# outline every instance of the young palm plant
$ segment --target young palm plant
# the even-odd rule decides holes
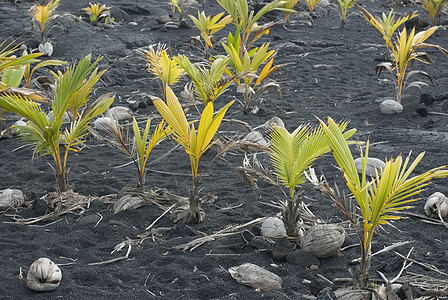
[[[194,91],[196,99],[201,101],[206,105],[210,102],[214,102],[217,98],[225,92],[228,87],[238,76],[226,76],[227,69],[229,61],[229,57],[215,59],[209,68],[205,66],[195,66],[185,55],[180,55],[174,59],[177,63],[188,75],[194,87]]]
[[[245,159],[243,167],[239,168],[241,174],[251,186],[256,186],[252,178],[248,173],[254,173],[264,179],[278,188],[284,196],[284,200],[279,202],[282,208],[282,220],[285,226],[287,236],[298,241],[303,234],[307,226],[311,227],[315,221],[315,217],[307,208],[301,198],[302,193],[301,186],[304,182],[306,177],[304,171],[308,169],[318,158],[326,153],[330,150],[326,137],[322,129],[318,127],[314,129],[307,125],[301,125],[290,134],[286,128],[275,125],[270,135],[270,145],[267,150],[273,170],[273,173],[268,169],[263,167],[254,156],[253,166]],[[355,130],[349,130],[344,133],[344,138],[349,139],[355,132]],[[342,132],[346,129],[347,123],[343,122],[339,125]]]
[[[157,50],[152,46],[149,47],[149,50],[141,50],[140,52],[144,57],[145,62],[147,63],[148,71],[158,78],[162,83],[162,92],[164,93],[166,89],[166,86],[170,86],[176,84],[180,79],[184,71],[177,63],[175,59],[170,56],[167,52],[164,45],[158,43]]]
[[[23,126],[18,126],[22,140],[33,145],[35,153],[42,155],[52,155],[56,167],[52,167],[57,181],[59,193],[71,190],[68,180],[67,158],[70,151],[78,151],[76,146],[84,142],[84,139],[92,119],[105,112],[114,100],[113,96],[100,97],[92,103],[87,105],[93,87],[105,71],[98,72],[98,68],[95,68],[100,58],[91,64],[91,57],[89,54],[76,65],[70,66],[64,73],[52,74],[56,77],[57,83],[52,106],[52,115],[46,114],[37,103],[27,98],[17,94],[7,93],[0,95],[0,107],[4,108],[27,119],[27,124]],[[63,127],[64,114],[70,110],[71,121],[68,127]]]
[[[300,0],[288,0],[283,4],[282,8],[286,9],[288,10],[284,11],[285,17],[285,22],[288,26],[290,23],[290,15],[295,11],[293,10],[295,6]]]
[[[42,53],[35,53],[29,54],[25,53],[20,57],[13,54],[18,50],[20,45],[13,45],[13,42],[6,45],[6,40],[0,44],[0,75],[4,75],[4,73],[8,70],[20,68],[27,65],[32,63],[39,62],[38,57],[42,56]],[[4,85],[0,85],[0,91],[6,87]]]
[[[44,4],[36,4],[30,8],[30,13],[32,14],[36,27],[39,28],[42,43],[48,42],[48,33],[52,27],[51,23],[56,16],[54,13],[59,4],[60,0],[52,0]]]
[[[321,0],[305,0],[308,6],[309,10],[310,16],[312,16],[312,14],[316,6]]]
[[[262,36],[270,33],[270,28],[278,24],[277,23],[269,22],[261,26],[257,24],[257,21],[270,11],[279,10],[286,12],[293,12],[293,9],[282,8],[286,1],[278,0],[272,1],[264,6],[256,13],[253,11],[249,11],[248,3],[247,0],[217,0],[218,4],[222,6],[229,14],[232,18],[238,32],[241,32],[241,42],[240,44],[241,48],[239,49],[240,55],[246,50],[250,49],[252,44]],[[253,38],[249,39],[252,33],[254,34]]]
[[[31,84],[33,77],[34,74],[38,69],[43,68],[50,66],[58,66],[67,64],[67,62],[59,60],[52,60],[46,59],[48,60],[39,61],[32,69],[31,67],[31,63],[26,64],[24,69],[23,78],[25,85],[26,88],[31,88]],[[28,55],[26,51],[24,51],[23,55]]]
[[[233,37],[230,32],[227,45],[223,43],[223,46],[230,58],[230,64],[234,72],[229,72],[232,77],[235,77],[235,82],[243,94],[244,104],[243,112],[246,114],[250,113],[252,104],[254,99],[253,96],[259,93],[255,90],[258,86],[262,87],[263,81],[268,77],[279,70],[284,65],[273,65],[276,51],[272,50],[268,51],[269,43],[265,44],[250,51],[245,50],[241,56],[239,53],[239,39],[237,36]],[[262,69],[258,71],[263,62],[265,64]],[[238,74],[248,74],[243,76],[235,76]]]
[[[436,83],[438,82],[429,74],[421,70],[415,70],[407,73],[408,67],[412,65],[414,61],[418,61],[426,63],[433,63],[427,53],[417,51],[423,48],[435,48],[442,52],[447,59],[448,57],[448,50],[438,45],[426,43],[425,42],[439,27],[435,26],[415,34],[415,27],[407,36],[407,29],[404,27],[395,43],[390,42],[389,46],[393,54],[394,63],[386,62],[378,64],[375,68],[375,73],[379,76],[382,71],[386,69],[391,73],[394,81],[396,93],[395,100],[399,103],[401,103],[402,95],[409,77],[415,74],[425,75],[431,82]],[[408,87],[413,86],[420,87],[426,83],[416,81],[409,84]]]
[[[306,180],[304,171],[308,169],[318,157],[330,151],[326,136],[321,128],[317,128],[313,130],[310,127],[301,125],[294,132],[290,133],[284,128],[276,126],[270,136],[271,140],[270,150],[269,154],[275,174],[283,185],[288,189],[288,194],[284,193],[286,200],[280,204],[283,206],[282,217],[286,230],[287,235],[291,237],[298,237],[301,222],[301,212],[304,211],[304,204],[300,197],[301,193],[296,193],[296,188],[301,186]],[[344,141],[350,138],[356,132],[352,129],[343,134]],[[343,132],[348,123],[344,122],[337,126]]]
[[[198,172],[200,158],[213,143],[212,140],[216,133],[227,110],[233,103],[233,101],[227,104],[214,115],[213,102],[208,102],[203,111],[196,131],[194,124],[190,124],[187,120],[184,112],[176,96],[168,85],[165,92],[166,98],[166,103],[160,99],[153,100],[153,103],[161,115],[171,128],[173,139],[182,146],[189,156],[190,160],[192,175],[192,189],[190,193],[189,203],[188,207],[183,206],[174,211],[171,219],[175,222],[181,221],[188,224],[195,224],[203,222],[205,214],[200,205],[199,191],[199,187],[201,176]]]
[[[198,13],[198,18],[193,17],[195,16],[190,15],[191,20],[192,20],[196,27],[200,30],[201,34],[200,34],[204,41],[205,57],[210,57],[210,51],[214,46],[212,41],[213,35],[225,27],[228,23],[232,22],[232,17],[229,15],[222,17],[224,13],[221,13],[211,18],[211,16],[206,16],[204,12]]]
[[[137,169],[138,180],[137,189],[140,192],[144,192],[146,177],[146,166],[150,154],[154,147],[166,138],[169,134],[169,132],[164,121],[160,122],[156,127],[152,135],[150,137],[149,132],[151,124],[151,118],[147,119],[146,125],[143,131],[139,128],[139,126],[134,116],[132,126],[134,137],[131,142],[131,140],[128,133],[125,133],[123,127],[115,120],[107,123],[107,132],[113,137],[112,144],[121,150],[126,155],[131,158]]]
[[[339,5],[341,10],[340,17],[341,15],[341,23],[340,27],[342,28],[345,27],[347,14],[348,9],[349,9],[355,5],[356,1],[357,0],[338,0]]]
[[[420,2],[425,10],[428,14],[430,18],[430,20],[431,26],[438,25],[440,25],[440,13],[444,6],[448,5],[448,0],[421,0]]]
[[[172,9],[173,19],[174,21],[176,18],[175,19],[176,11],[178,15],[177,20],[178,21],[174,23],[176,28],[180,27],[182,23],[184,20],[184,16],[188,7],[189,7],[195,3],[195,0],[170,0],[169,5],[170,5]]]
[[[14,54],[18,49],[19,45],[12,45],[12,43],[5,45],[6,41],[3,41],[0,45],[0,96],[6,93],[25,96],[30,99],[41,102],[47,102],[47,99],[37,91],[29,89],[29,85],[27,88],[19,88],[23,78],[25,78],[25,82],[28,77],[26,72],[31,64],[40,61],[36,58],[41,57],[42,53],[27,54],[26,52],[20,57],[15,56]],[[8,110],[0,106],[0,138],[2,135],[2,122],[4,117]]]
[[[418,15],[414,12],[406,16],[396,19],[396,15],[392,9],[387,16],[383,11],[382,17],[376,17],[376,18],[372,15],[365,9],[361,6],[358,6],[366,20],[374,26],[382,36],[386,43],[386,52],[385,56],[387,61],[393,60],[391,51],[390,46],[392,43],[392,38],[396,30],[403,24]]]
[[[84,11],[89,15],[89,19],[91,24],[95,25],[99,23],[111,23],[110,7],[108,7],[104,4],[100,6],[100,3],[92,4],[90,1],[89,4],[91,6],[81,9]]]
[[[389,223],[389,221],[402,219],[394,213],[410,208],[408,204],[418,200],[415,196],[421,192],[424,187],[428,185],[430,180],[448,176],[448,172],[445,166],[435,168],[419,175],[411,176],[411,174],[424,156],[422,152],[409,166],[410,160],[409,156],[403,161],[401,155],[394,159],[389,159],[384,169],[376,172],[376,176],[369,181],[366,174],[369,144],[366,145],[365,153],[361,153],[362,161],[362,172],[360,176],[355,166],[354,159],[340,128],[332,119],[328,117],[328,125],[319,119],[321,127],[324,131],[336,162],[342,171],[347,185],[359,206],[362,218],[362,230],[358,228],[358,235],[360,239],[361,255],[359,274],[356,274],[359,286],[366,289],[369,285],[369,275],[371,247],[374,235],[378,227]],[[354,225],[358,225],[346,205],[337,205]],[[336,203],[341,204],[341,200]]]

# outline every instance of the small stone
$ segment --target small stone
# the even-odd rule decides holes
[[[255,130],[250,132],[243,138],[243,140],[241,141],[258,145],[262,147],[267,148],[269,145],[260,132]]]
[[[286,236],[276,240],[274,246],[273,244],[272,253],[272,257],[275,262],[285,262],[286,260],[286,256],[291,252],[294,250],[294,246],[291,243]]]
[[[286,230],[282,220],[278,218],[274,217],[268,217],[263,223],[261,227],[261,232],[263,236],[272,238],[273,237],[282,237],[286,236]]]
[[[420,103],[415,110],[420,116],[425,117],[428,115],[428,111],[426,107],[426,104],[424,103]]]
[[[77,224],[82,225],[94,225],[98,223],[98,221],[102,218],[98,215],[96,214],[92,215],[94,214],[90,215],[87,215],[80,218],[77,222]]]
[[[269,242],[265,240],[267,239],[261,238],[254,238],[249,242],[249,246],[255,249],[259,252],[266,252],[271,253],[273,248],[273,245]]]
[[[316,300],[336,300],[337,298],[334,292],[331,288],[332,287],[324,287],[318,294]]]
[[[435,98],[435,101],[441,101],[448,100],[448,93],[446,93],[441,95],[440,95]]]
[[[311,271],[315,271],[319,269],[319,266],[315,265],[311,265],[310,268]]]
[[[121,9],[117,7],[111,7],[110,9],[110,13],[112,17],[113,17],[115,22],[122,22],[126,23],[131,21],[131,18],[128,13]]]
[[[110,109],[109,108],[108,114],[112,117],[116,119],[118,121],[128,120],[132,119],[132,112],[129,108],[122,106],[117,106]]]
[[[108,129],[108,125],[106,124],[111,124],[115,121],[112,118],[108,117],[100,117],[95,120],[93,124],[94,129],[99,130],[106,130]]]
[[[435,100],[435,98],[428,94],[421,94],[420,98],[420,102],[425,104],[426,105],[431,105]]]
[[[161,24],[164,24],[173,20],[172,19],[169,15],[164,15],[162,16],[161,16],[157,18],[156,19],[157,22]]]
[[[318,267],[320,264],[320,262],[318,258],[312,254],[306,251],[302,250],[295,250],[287,255],[286,258],[286,263],[290,265],[294,266],[294,268],[301,269],[303,270],[310,269],[313,265]]]
[[[138,104],[138,108],[146,108],[148,105],[146,101],[139,101]]]
[[[433,128],[435,124],[434,120],[430,119],[429,120],[422,124],[422,128],[424,129],[428,129]]]
[[[403,107],[401,104],[394,100],[390,99],[386,100],[384,100],[380,105],[380,109],[381,113],[389,115],[398,114],[402,112],[403,111]]]
[[[379,175],[383,169],[384,169],[386,165],[385,162],[379,159],[371,157],[367,157],[366,170],[366,175],[372,177],[376,177],[375,168],[377,171]],[[357,169],[358,173],[362,174],[362,158],[356,158],[354,161],[356,169]]]

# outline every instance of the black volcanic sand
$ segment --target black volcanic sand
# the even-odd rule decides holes
[[[41,197],[55,188],[55,180],[48,163],[52,163],[50,156],[32,160],[32,151],[15,138],[0,140],[0,189],[13,188],[22,190],[33,206],[1,214],[0,265],[1,299],[253,299],[304,299],[320,288],[331,285],[317,275],[332,280],[350,277],[348,269],[356,266],[350,262],[361,255],[358,246],[351,247],[330,258],[313,260],[299,251],[287,262],[275,260],[273,254],[278,249],[285,250],[284,240],[272,245],[260,238],[260,225],[249,227],[243,237],[239,234],[207,243],[190,252],[174,249],[179,245],[220,230],[230,225],[242,224],[258,218],[276,215],[280,210],[265,204],[282,199],[281,192],[259,179],[259,189],[250,189],[239,175],[236,168],[242,164],[244,153],[235,152],[215,161],[207,170],[201,185],[201,196],[212,192],[218,200],[203,205],[206,215],[205,223],[189,226],[171,223],[168,215],[161,218],[153,227],[170,229],[161,236],[144,240],[141,244],[133,246],[128,259],[105,265],[89,266],[92,262],[104,261],[125,255],[127,248],[111,254],[115,246],[128,238],[133,239],[162,214],[162,210],[154,205],[115,214],[110,213],[110,205],[94,200],[83,215],[66,214],[53,223],[49,221],[30,226],[5,223],[13,213],[25,217],[37,217],[49,212]],[[424,150],[426,154],[416,171],[421,172],[447,163],[448,135],[448,116],[432,114],[421,116],[415,112],[420,105],[420,91],[411,88],[405,91],[403,99],[404,113],[391,116],[382,115],[379,110],[380,101],[395,94],[393,84],[380,84],[373,73],[374,66],[380,62],[385,48],[379,33],[359,15],[358,9],[352,9],[345,28],[339,28],[340,20],[333,7],[328,14],[320,7],[316,12],[314,28],[293,23],[287,31],[282,25],[273,28],[271,35],[262,39],[277,51],[276,64],[288,64],[272,78],[280,82],[285,93],[282,98],[273,92],[263,95],[256,104],[258,113],[243,115],[241,103],[235,102],[225,118],[244,121],[255,127],[275,116],[281,117],[290,131],[303,123],[316,124],[316,116],[323,119],[330,116],[336,120],[351,120],[349,128],[357,128],[356,139],[371,141],[370,155],[383,159],[413,152],[413,157]],[[161,43],[170,44],[173,54],[186,54],[196,61],[200,60],[201,52],[190,44],[190,37],[199,34],[195,28],[165,29],[155,19],[170,12],[167,1],[104,1],[112,9],[118,25],[103,30],[69,16],[85,16],[81,10],[89,1],[62,1],[56,12],[64,15],[49,34],[55,50],[52,58],[73,62],[90,53],[95,57],[103,56],[99,68],[108,69],[94,95],[116,92],[114,105],[131,106],[138,117],[158,115],[145,94],[160,95],[159,83],[145,70],[145,65],[136,52],[138,48]],[[118,150],[109,146],[103,141],[94,140],[87,143],[88,147],[69,157],[70,181],[75,191],[85,195],[100,196],[115,194],[123,188],[136,185],[136,171],[132,164],[125,165],[130,160]],[[374,252],[395,242],[412,242],[395,250],[404,255],[413,247],[412,259],[435,265],[440,271],[448,272],[447,228],[426,223],[420,218],[410,216],[379,231],[372,246]],[[177,147],[172,153],[148,166],[147,189],[163,188],[178,195],[187,196],[191,186],[190,169],[187,153]],[[33,1],[20,1],[17,7],[5,2],[0,4],[0,39],[24,41],[29,47],[37,48],[37,34],[31,30],[31,20],[28,11]],[[31,263],[39,257],[48,257],[61,266],[63,277],[61,285],[53,292],[37,293],[29,290],[18,277],[20,266],[25,274]],[[274,292],[258,292],[234,281],[227,269],[247,262],[254,263],[281,276],[283,283],[281,290]],[[436,64],[429,65],[415,64],[414,68],[426,70],[438,80],[439,86],[424,87],[422,91],[438,100],[426,107],[429,112],[448,113],[448,62],[439,51],[429,50]],[[305,184],[304,200],[318,217],[327,222],[340,223],[345,221],[343,215],[333,207],[332,202]],[[371,277],[378,277],[376,270],[383,272],[390,280],[399,272],[402,262],[392,251],[372,258]],[[344,180],[329,154],[315,163],[316,172],[345,190]],[[247,134],[243,127],[224,121],[220,129],[222,137]],[[434,192],[448,193],[447,180],[436,180],[420,195],[425,198]],[[415,264],[405,271],[404,275],[420,274],[445,279],[445,277]],[[428,41],[448,47],[448,32],[442,28]],[[219,108],[233,98],[243,99],[233,87],[215,103]],[[165,142],[155,149],[150,159],[156,160],[175,146],[170,142]],[[363,2],[372,14],[379,15],[387,1]],[[421,7],[397,7],[396,12],[402,15],[418,9],[420,21],[429,19]],[[345,224],[348,234],[344,247],[358,243],[355,233]],[[208,0],[205,9],[207,13],[217,14],[221,10],[215,1]],[[408,211],[424,215],[422,200]],[[201,168],[214,156],[208,152],[202,159]],[[173,88],[179,96],[186,79]],[[10,124],[18,118],[8,113],[5,124]],[[271,19],[281,20],[281,13],[269,15]],[[194,107],[190,115],[191,120],[198,116]],[[311,262],[318,265],[318,270],[309,270]],[[351,283],[337,281],[335,288]],[[213,54],[223,53],[219,45]],[[226,28],[218,38],[228,34]],[[192,8],[187,11],[196,15],[196,10]],[[258,157],[266,163],[265,154]],[[36,75],[47,75],[44,70]],[[258,236],[248,243],[252,235]],[[414,287],[415,297],[419,290]]]

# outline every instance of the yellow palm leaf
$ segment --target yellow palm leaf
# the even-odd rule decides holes
[[[190,129],[184,113],[177,98],[170,88],[167,85],[166,90],[167,105],[163,100],[159,99],[155,99],[153,103],[161,115],[169,125],[172,128],[175,139],[185,148],[189,148]]]

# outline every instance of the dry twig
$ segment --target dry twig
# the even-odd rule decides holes
[[[188,243],[179,245],[174,248],[179,249],[184,251],[188,250],[192,251],[204,244],[208,242],[212,242],[218,239],[233,235],[240,234],[242,229],[264,222],[266,218],[264,217],[262,218],[258,218],[242,225],[232,226],[226,228],[215,233],[211,235],[206,235],[203,237],[198,238]]]
[[[128,249],[125,255],[124,256],[105,261],[97,262],[87,264],[90,266],[100,265],[107,264],[123,260],[128,259],[130,253],[132,248],[132,245],[135,244],[135,240],[128,239],[117,245],[111,253],[112,254],[117,251],[121,251],[125,246],[128,246]]]

